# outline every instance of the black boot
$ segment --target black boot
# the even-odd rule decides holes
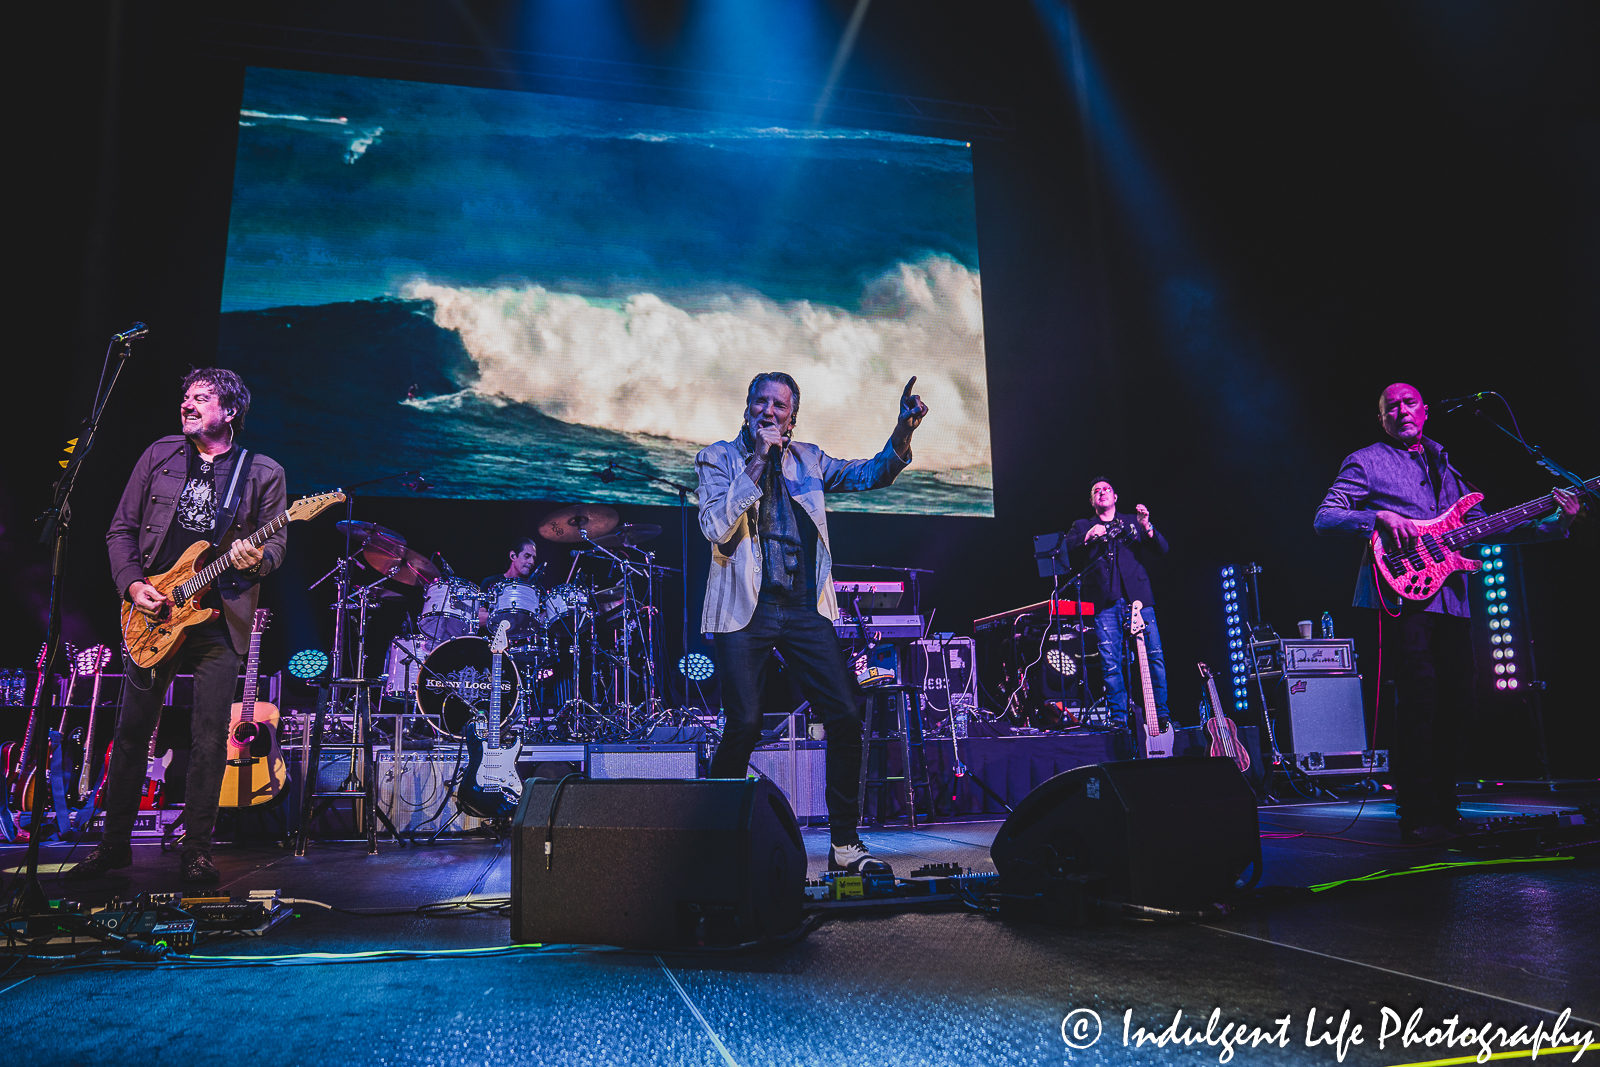
[[[83,860],[65,872],[63,877],[74,880],[88,880],[103,877],[110,871],[130,867],[133,862],[130,845],[126,843],[102,842],[89,852]]]
[[[220,879],[220,873],[212,861],[209,850],[195,849],[184,849],[180,855],[180,879],[185,882],[196,883],[217,883]]]

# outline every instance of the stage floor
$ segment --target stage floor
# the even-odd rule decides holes
[[[268,888],[343,908],[404,913],[359,917],[310,906],[262,938],[213,941],[197,955],[253,957],[257,963],[51,970],[24,960],[0,978],[0,1004],[12,1021],[0,1062],[23,1064],[539,1064],[1056,1064],[1078,1062],[1227,1062],[1222,1045],[1124,1047],[1123,1018],[1159,1034],[1179,1010],[1201,1035],[1214,1007],[1222,1010],[1213,1035],[1241,1021],[1275,1034],[1288,1016],[1287,1044],[1235,1050],[1231,1063],[1337,1063],[1330,1044],[1307,1047],[1307,1014],[1315,1009],[1319,1037],[1348,1010],[1363,1031],[1343,1062],[1393,1065],[1448,1061],[1478,1048],[1377,1045],[1386,1007],[1404,1020],[1420,1009],[1419,1034],[1434,1026],[1551,1027],[1566,1007],[1568,1034],[1600,1028],[1600,881],[1594,859],[1470,868],[1387,879],[1246,910],[1215,922],[1161,927],[1112,922],[1074,929],[1015,923],[965,910],[831,917],[799,944],[765,953],[713,958],[564,947],[482,957],[318,960],[297,954],[460,950],[506,945],[509,920],[490,912],[421,917],[410,910],[435,900],[504,897],[510,890],[510,843],[459,840],[402,850],[385,841],[375,857],[354,843],[315,844],[303,860],[272,846],[226,847],[215,854],[228,891]],[[1262,832],[1338,834],[1265,839],[1265,885],[1305,886],[1433,862],[1480,858],[1440,849],[1401,849],[1390,804],[1348,804],[1263,807]],[[922,863],[954,861],[984,872],[997,823],[968,821],[868,832],[866,841],[903,876]],[[82,887],[45,877],[46,892],[87,900],[177,889],[176,857],[139,844],[131,873]],[[1463,805],[1475,817],[1573,807],[1594,793],[1483,796]],[[806,831],[812,873],[826,867],[826,832]],[[47,872],[68,861],[68,846],[45,847]],[[5,868],[15,870],[25,850],[0,849]]]

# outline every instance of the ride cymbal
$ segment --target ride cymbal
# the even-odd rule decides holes
[[[595,544],[607,547],[616,547],[620,546],[633,547],[659,536],[663,530],[659,525],[649,524],[626,524],[603,536],[594,536],[591,530],[591,536]]]
[[[619,514],[613,509],[603,505],[583,505],[579,504],[561,509],[548,515],[538,528],[540,536],[552,542],[571,543],[583,541],[585,532],[593,539],[609,533],[619,525]]]

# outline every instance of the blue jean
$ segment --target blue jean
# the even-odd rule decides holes
[[[1124,599],[1102,607],[1094,617],[1108,709],[1115,714],[1125,714],[1128,709],[1128,688],[1124,675],[1124,634],[1130,615],[1130,607]],[[1140,611],[1145,625],[1145,637],[1152,692],[1158,715],[1168,717],[1166,675],[1160,638],[1153,607],[1147,606]]]

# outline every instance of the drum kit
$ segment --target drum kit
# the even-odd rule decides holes
[[[656,725],[676,725],[677,715],[661,700],[657,647],[657,595],[661,577],[678,570],[655,563],[654,554],[640,547],[661,534],[659,525],[622,525],[616,510],[602,505],[573,505],[546,516],[537,530],[545,541],[576,546],[565,580],[544,591],[526,581],[505,578],[483,590],[413,549],[394,530],[351,519],[336,524],[357,546],[351,555],[382,576],[368,584],[350,583],[338,606],[353,615],[357,662],[364,663],[369,608],[401,594],[380,587],[385,581],[421,587],[424,601],[413,632],[393,639],[385,656],[383,694],[386,699],[413,702],[416,718],[447,739],[461,739],[471,721],[486,714],[493,685],[489,634],[506,624],[510,639],[500,677],[501,707],[514,709],[507,724],[529,742],[622,741],[644,736]]]

